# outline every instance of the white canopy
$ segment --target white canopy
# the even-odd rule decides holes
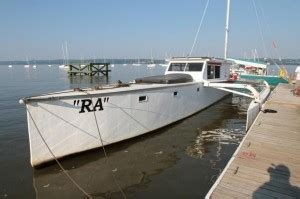
[[[267,68],[267,64],[255,62],[240,60],[228,58],[227,60],[229,60],[235,62],[237,64],[248,66],[252,66],[253,67],[265,69]]]

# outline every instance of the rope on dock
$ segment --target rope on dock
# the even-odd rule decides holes
[[[47,143],[36,124],[28,108],[26,107],[28,106],[25,106],[28,113],[30,117],[33,122],[34,125],[38,132],[38,133],[40,136],[42,140],[48,149],[50,153],[56,162],[63,172],[72,183],[73,183],[86,197],[91,198],[93,197],[85,191],[69,174],[67,172],[58,160],[48,144]]]

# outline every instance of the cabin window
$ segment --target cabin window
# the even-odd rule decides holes
[[[147,102],[148,101],[148,97],[146,96],[139,96],[139,102]]]
[[[216,66],[212,65],[208,65],[207,68],[207,79],[213,79],[220,78],[220,66],[218,65],[214,65]]]
[[[169,68],[168,71],[202,71],[203,65],[203,63],[171,63]]]
[[[188,63],[187,68],[186,66],[186,71],[202,71],[203,65],[203,63]]]
[[[184,69],[186,65],[186,63],[171,63],[169,68],[168,71],[184,71]]]
[[[215,78],[220,78],[220,66],[215,66]]]
[[[207,68],[207,79],[214,79],[214,66],[208,65]]]

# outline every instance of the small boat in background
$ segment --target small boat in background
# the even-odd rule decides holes
[[[134,63],[131,65],[136,66],[140,66],[141,65],[140,62],[139,57],[137,63]]]
[[[231,75],[234,79],[255,80],[262,80],[266,81],[269,85],[274,86],[278,85],[280,83],[288,83],[287,73],[285,69],[283,68],[279,68],[279,75],[268,75],[267,71],[268,63],[257,62],[245,60],[233,59],[226,59],[232,61],[235,63],[232,67],[231,70]]]
[[[26,61],[28,63],[24,65],[24,68],[29,68],[30,66],[29,61],[27,56],[26,57]]]
[[[151,60],[150,64],[147,64],[147,67],[152,68],[154,68],[156,65],[154,62],[152,50],[151,48]]]
[[[12,68],[12,65],[8,65],[9,68]]]
[[[156,64],[152,63],[150,64],[148,64],[147,67],[152,68],[156,66]]]

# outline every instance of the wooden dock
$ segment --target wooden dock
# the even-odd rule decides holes
[[[85,75],[92,76],[101,74],[107,77],[109,72],[111,72],[108,67],[111,64],[107,63],[90,63],[84,66],[79,66],[77,67],[73,65],[69,65],[68,64],[69,68],[68,72],[69,76],[73,76],[77,75],[81,76]]]
[[[211,189],[206,196],[206,198],[300,198],[300,96],[295,96],[292,91],[294,85],[280,84],[274,90],[245,137],[221,174]]]

